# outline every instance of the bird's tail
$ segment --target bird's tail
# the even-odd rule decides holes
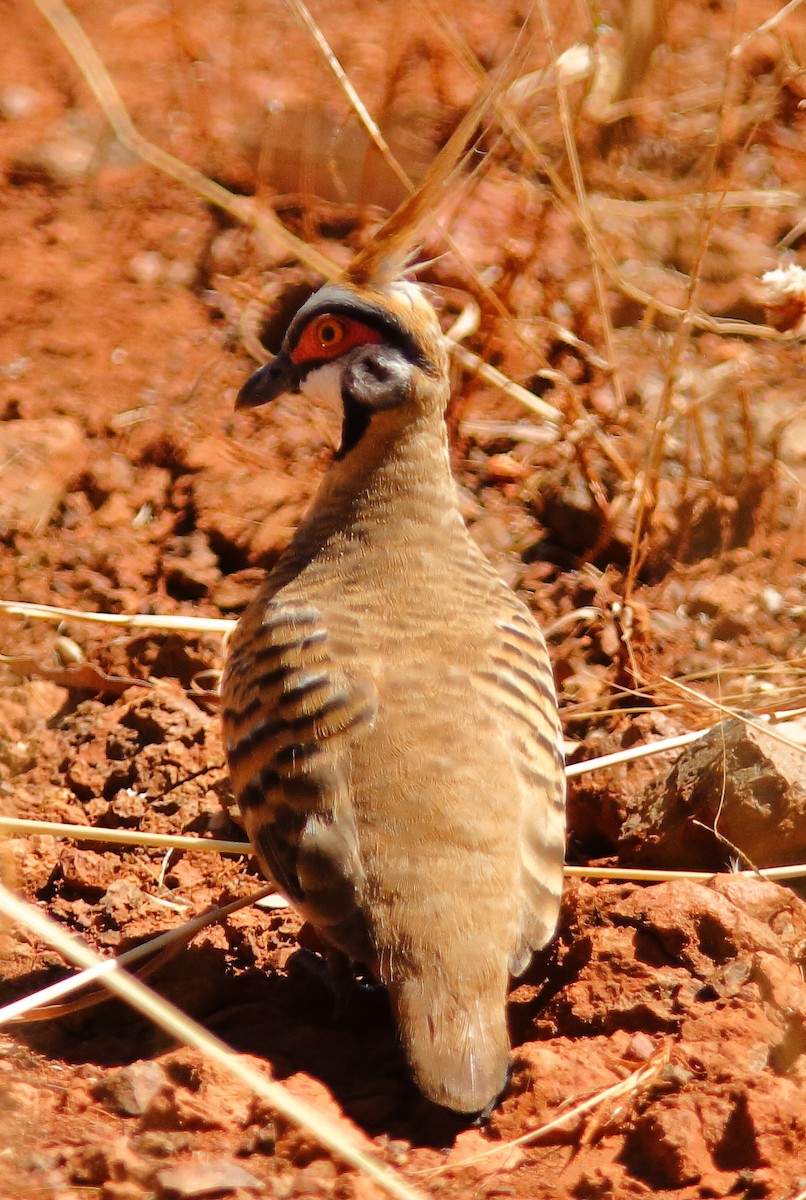
[[[504,974],[498,984],[475,995],[454,995],[441,983],[421,976],[389,984],[390,996],[404,1048],[418,1087],[433,1102],[460,1113],[480,1113],[491,1107],[505,1086],[509,1067],[509,1039],[506,1024],[506,1000],[507,978]]]

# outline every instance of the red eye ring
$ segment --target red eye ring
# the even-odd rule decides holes
[[[383,341],[383,336],[379,331],[352,318],[328,313],[324,313],[314,319],[306,326],[290,354],[293,363],[300,364],[338,358],[353,347],[366,344],[377,344]]]

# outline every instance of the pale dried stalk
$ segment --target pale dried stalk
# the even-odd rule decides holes
[[[566,865],[563,870],[566,877],[597,879],[608,881],[661,882],[689,881],[698,882],[708,882],[725,871],[701,871],[653,869],[577,866]],[[730,872],[731,875],[759,878],[772,882],[782,881],[799,878],[806,876],[806,863],[774,867],[767,867]]]
[[[240,222],[253,229],[270,243],[278,243],[313,270],[329,279],[339,271],[336,264],[285,228],[273,212],[262,208],[250,198],[237,196],[148,140],[137,130],[103,62],[75,17],[62,0],[32,0],[70,53],[106,116],[118,140],[130,152],[178,181],[215,206],[227,212]]]
[[[0,816],[0,832],[33,835],[41,834],[83,841],[93,841],[126,846],[150,847],[167,850],[193,851],[197,850],[227,854],[243,855],[252,854],[251,844],[246,841],[240,842],[182,835],[161,834],[128,829],[108,829],[92,826],[34,820],[5,816]]]
[[[504,394],[518,401],[531,412],[552,425],[559,436],[558,427],[563,415],[557,408],[511,380],[496,368],[485,362],[472,352],[459,344],[461,340],[475,333],[479,325],[480,311],[475,301],[470,300],[444,336],[452,356],[463,368],[496,387]],[[559,372],[545,370],[540,373],[545,377],[551,377],[558,385],[566,382]]]
[[[625,397],[616,355],[608,299],[605,291],[602,271],[597,252],[598,239],[593,229],[589,202],[573,129],[565,81],[561,72],[555,68],[555,89],[566,152],[572,175],[577,204],[577,212],[588,246],[589,255],[611,376],[619,407],[624,408]],[[538,0],[542,20],[552,61],[556,64],[558,59],[554,42],[554,25],[546,0]]]
[[[263,208],[253,200],[234,194],[146,139],[136,128],[105,66],[78,22],[62,0],[33,0],[71,55],[93,93],[119,141],[133,154],[175,179],[210,203],[268,240],[278,241],[295,257],[328,281],[342,274],[342,268],[332,260],[287,230],[271,210]],[[470,351],[460,348],[458,352],[461,364],[555,424],[560,418],[560,413],[491,367]],[[492,294],[483,282],[479,282],[485,294]],[[501,307],[497,298],[493,297],[497,307]]]
[[[52,621],[73,620],[91,623],[103,623],[133,628],[163,629],[193,633],[213,633],[226,634],[231,632],[237,624],[236,620],[201,617],[136,614],[119,614],[91,612],[31,603],[0,600],[0,611],[13,615],[44,619]]]
[[[254,852],[250,843],[198,837],[144,833],[135,830],[111,829],[0,816],[0,831],[7,834],[40,835],[79,841],[94,841],[111,845],[137,845],[185,851],[202,851],[241,856]],[[605,879],[625,879],[656,882],[683,879],[704,881],[713,878],[715,873],[634,868],[565,866],[565,874],[569,876]],[[770,880],[793,878],[806,874],[806,865],[762,868],[762,873]],[[754,870],[738,874],[760,874]]]
[[[742,51],[747,43],[760,35],[765,34],[775,28],[802,4],[804,0],[789,0],[778,12],[745,35],[730,51],[730,58],[737,57]]]
[[[412,190],[411,180],[394,155],[375,121],[372,117],[324,35],[321,29],[302,0],[286,0],[313,41],[347,97],[357,116],[386,163],[406,190]]]
[[[61,1005],[56,1006],[55,1002],[92,983],[99,982],[112,971],[119,970],[168,947],[183,949],[201,929],[225,919],[233,913],[273,893],[273,885],[267,885],[245,897],[216,908],[143,943],[116,957],[103,960],[100,966],[89,968],[0,1008],[0,1025],[25,1018],[27,1022],[48,1019],[60,1014]],[[96,1001],[94,995],[86,1000]]]
[[[658,503],[658,491],[667,438],[673,418],[672,403],[679,367],[692,334],[696,295],[699,288],[704,261],[716,220],[721,210],[721,205],[717,204],[709,209],[703,209],[700,236],[692,271],[689,277],[686,307],[676,331],[673,344],[664,368],[664,382],[640,480],[641,484],[636,507],[629,563],[623,586],[623,603],[629,603],[638,574],[648,551],[644,535],[652,520]],[[712,177],[721,148],[724,117],[724,102],[731,76],[731,60],[729,55],[726,64],[718,116],[718,127],[711,154],[708,178]],[[734,33],[738,9],[734,9]],[[727,184],[720,193],[724,195],[728,191]]]
[[[765,191],[754,189],[745,191],[711,192],[691,192],[682,197],[673,197],[666,199],[633,200],[597,194],[591,196],[589,201],[592,212],[621,220],[641,221],[650,216],[654,217],[688,215],[694,207],[709,212],[715,207],[723,211],[743,210],[753,208],[798,208],[802,206],[806,197],[795,191],[775,190]]]
[[[149,988],[123,971],[117,970],[103,977],[104,985],[178,1041],[197,1050],[230,1074],[261,1099],[294,1124],[305,1129],[322,1145],[343,1161],[371,1179],[387,1194],[399,1200],[426,1200],[424,1193],[410,1184],[398,1173],[350,1142],[335,1122],[254,1069],[220,1039],[211,1034]],[[22,900],[0,882],[0,911],[20,927],[28,930],[54,948],[69,961],[82,968],[100,968],[105,961],[87,946],[69,935],[55,922],[34,906]]]
[[[562,419],[562,415],[558,409],[511,380],[496,368],[487,363],[474,353],[455,343],[449,343],[449,348],[454,359],[465,369],[474,373],[486,382],[498,388],[504,394],[518,401],[533,413],[556,427]],[[555,373],[555,382],[560,382],[559,373]],[[547,375],[543,370],[542,375]]]
[[[695,742],[711,732],[712,726],[702,730],[698,730],[623,750],[577,763],[567,765],[565,769],[567,778],[573,778],[593,770],[603,769],[686,746]]]
[[[697,692],[678,680],[661,675],[660,680],[672,686],[705,707],[713,708],[721,714],[741,721],[746,727],[753,729],[766,735],[778,743],[802,754],[806,754],[806,746],[798,743],[786,737],[776,730],[773,722],[767,721],[753,721],[747,714],[703,694]],[[776,713],[775,717],[779,722],[782,718],[782,714]]]

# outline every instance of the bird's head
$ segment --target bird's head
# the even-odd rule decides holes
[[[395,414],[393,424],[403,426],[423,418],[441,418],[447,399],[447,358],[435,311],[417,284],[399,281],[380,290],[344,282],[322,286],[298,311],[288,327],[280,353],[251,376],[239,393],[236,408],[256,407],[287,393],[301,393],[323,399],[335,398],[343,405],[344,419],[340,457],[356,446],[379,413]]]

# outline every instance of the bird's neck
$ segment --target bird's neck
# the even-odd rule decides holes
[[[295,558],[342,557],[348,544],[359,542],[365,544],[381,539],[387,546],[395,530],[401,542],[413,542],[437,526],[457,533],[465,531],[459,510],[455,483],[451,474],[446,429],[442,416],[426,416],[397,430],[386,414],[379,414],[358,444],[342,458],[333,461],[310,508],[293,539],[288,555]]]

